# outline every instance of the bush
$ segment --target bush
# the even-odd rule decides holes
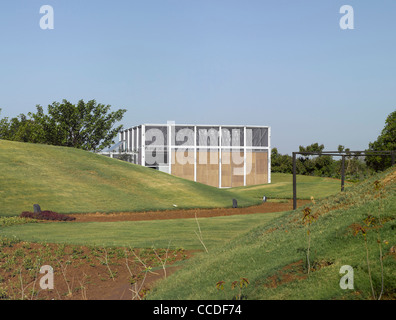
[[[20,216],[22,218],[28,218],[42,220],[62,221],[72,221],[76,218],[50,211],[41,211],[40,213],[26,212],[22,212]]]
[[[10,226],[23,224],[33,222],[37,222],[28,218],[14,217],[0,217],[0,227],[6,227]]]

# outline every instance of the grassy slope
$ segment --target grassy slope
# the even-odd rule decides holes
[[[43,145],[23,143],[0,140],[0,215],[18,215],[23,211],[31,211],[33,204],[38,203],[45,210],[50,210],[63,213],[108,212],[155,210],[174,209],[174,203],[180,208],[205,207],[231,207],[232,198],[236,198],[240,207],[259,203],[264,195],[276,198],[290,198],[292,194],[290,175],[274,174],[272,184],[245,188],[220,189],[193,182],[150,169],[76,149]],[[313,195],[317,198],[338,192],[340,183],[333,179],[310,177],[299,177],[298,198],[308,198]],[[307,189],[305,185],[318,187]]]
[[[24,211],[32,210],[33,203],[39,203],[42,209],[52,210],[63,213],[135,211],[143,210],[174,209],[173,204],[183,207],[216,207],[232,205],[232,197],[222,190],[178,178],[161,172],[76,149],[69,148],[4,141],[0,141],[0,194],[2,198],[0,209],[0,215],[16,215]],[[241,202],[246,202],[241,197]]]
[[[306,265],[307,229],[301,222],[302,214],[301,210],[286,213],[267,224],[263,224],[223,246],[211,251],[207,254],[203,253],[188,262],[185,268],[160,283],[148,298],[155,299],[232,299],[237,293],[230,288],[231,282],[246,276],[251,283],[242,293],[249,299],[371,299],[371,291],[368,274],[364,241],[362,235],[354,236],[351,226],[356,223],[362,224],[362,220],[369,215],[385,218],[383,225],[379,230],[384,254],[384,298],[396,299],[396,257],[390,253],[390,248],[396,245],[396,169],[387,172],[387,178],[384,174],[373,178],[351,188],[346,192],[318,202],[311,208],[320,215],[311,230],[311,264],[329,264],[313,272],[307,278],[305,270],[300,270],[296,267],[287,271],[290,282],[283,282],[279,270],[302,260],[302,267]],[[377,297],[381,287],[381,275],[376,230],[368,230],[369,256],[374,285]],[[351,265],[354,269],[354,290],[342,290],[339,285],[341,276],[339,272],[342,265]],[[373,182],[379,178],[385,179],[386,184],[383,190],[383,197],[379,198]],[[215,288],[218,281],[226,281],[224,290],[220,291]],[[280,281],[277,286],[271,288],[271,277]]]

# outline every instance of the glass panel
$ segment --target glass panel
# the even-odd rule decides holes
[[[133,130],[134,134],[133,141],[133,147],[134,151],[136,151],[138,146],[137,143],[137,133],[138,135],[137,130],[137,129],[136,126]]]
[[[222,147],[229,146],[233,146],[235,147],[244,145],[244,128],[242,128],[222,127],[222,137],[221,141],[222,143]]]
[[[172,132],[172,145],[179,146],[194,146],[194,126],[174,126]]]
[[[146,147],[145,154],[145,166],[156,166],[161,165],[168,164],[168,153],[167,148],[166,148],[162,146],[148,146],[150,147]]]
[[[217,127],[197,127],[197,145],[200,146],[218,146],[219,144],[219,128]]]
[[[168,127],[166,126],[146,126],[145,129],[145,145],[148,146],[152,145],[159,146],[167,146],[168,144],[168,138],[167,140],[168,134]]]
[[[250,146],[263,147],[268,147],[268,128],[247,128],[246,146]]]

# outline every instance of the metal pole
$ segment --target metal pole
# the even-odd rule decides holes
[[[344,191],[345,174],[345,157],[343,154],[342,158],[341,175],[341,191]]]
[[[296,153],[294,152],[292,153],[293,157],[293,210],[296,210],[297,206],[297,193],[296,176]]]

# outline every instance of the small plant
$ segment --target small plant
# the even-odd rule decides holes
[[[218,281],[216,284],[216,288],[219,290],[224,290],[224,287],[225,281]]]
[[[0,287],[0,300],[4,299],[8,299],[9,295],[8,297],[8,291],[7,287]]]
[[[310,270],[310,255],[311,235],[311,224],[317,220],[317,216],[313,215],[312,212],[311,208],[307,207],[303,209],[303,219],[302,217],[303,223],[305,223],[307,226],[307,233],[308,239],[307,254],[306,252],[307,258],[307,262],[308,274],[309,276]]]
[[[241,300],[246,297],[242,295],[243,288],[247,288],[250,283],[248,279],[244,277],[241,277],[239,281],[233,281],[231,284],[231,290],[238,288],[238,294],[233,297],[233,300]],[[226,282],[224,281],[218,281],[216,284],[216,286],[217,290],[222,291],[224,291],[224,286]]]
[[[166,263],[169,259],[168,260],[168,255],[170,243],[170,241],[169,240],[168,247],[165,252],[165,259],[161,258],[160,254],[153,248],[153,252],[154,252],[157,258],[162,266],[165,278],[167,277],[166,268]]]
[[[108,270],[110,278],[111,278],[114,282],[117,274],[110,269],[109,262],[109,255],[106,249],[104,247],[103,249],[105,253],[103,259],[97,257],[97,258],[101,263],[101,264],[106,266]]]
[[[236,281],[232,282],[231,287],[232,291],[233,290],[236,288],[240,289],[239,290],[238,295],[234,297],[236,301],[237,300],[242,300],[243,297],[242,292],[243,288],[245,287],[247,288],[249,284],[250,284],[248,279],[243,277],[238,281]]]
[[[354,232],[355,236],[359,234],[361,234],[363,236],[365,245],[366,253],[366,259],[368,270],[369,277],[373,298],[376,299],[373,285],[372,280],[370,264],[369,259],[369,253],[367,241],[367,228],[360,225],[356,225],[354,228]],[[370,225],[372,222],[372,218],[369,218],[370,216],[364,220],[366,226],[370,226]]]
[[[14,225],[26,224],[27,223],[36,222],[36,221],[26,217],[0,217],[0,227],[6,227]]]
[[[129,289],[132,293],[132,300],[139,299],[139,300],[143,299],[148,292],[143,287],[148,273],[155,273],[151,271],[151,267],[145,264],[139,255],[131,248],[130,247],[130,251],[135,257],[137,262],[138,261],[142,265],[144,269],[142,272],[144,272],[144,277],[140,274],[133,274],[132,270],[130,268],[129,264],[128,253],[126,249],[125,252],[125,264],[130,274],[130,280],[131,288]],[[138,281],[141,280],[141,283],[139,287],[138,285]],[[142,249],[140,253],[143,251]]]
[[[194,231],[198,238],[204,248],[207,254],[208,252],[208,250],[203,241],[202,234],[199,222],[197,216],[196,211],[195,214],[195,218],[198,228],[198,232],[200,233],[198,233],[195,231]]]
[[[73,293],[72,288],[73,287],[69,285],[69,281],[67,278],[66,274],[67,266],[71,263],[68,259],[63,265],[58,259],[58,263],[60,267],[60,269],[67,287],[68,291],[66,295],[68,297],[72,297]],[[74,278],[73,279],[74,281]]]
[[[18,249],[16,249],[14,253],[14,256],[17,257],[23,257],[24,255],[24,251],[20,248]]]
[[[382,242],[379,230],[382,226],[383,220],[381,217],[381,213],[383,210],[383,205],[381,199],[385,191],[380,181],[376,180],[374,183],[374,189],[378,194],[379,207],[378,210],[378,216],[377,218],[369,214],[363,221],[364,227],[360,224],[356,224],[354,227],[354,235],[362,234],[364,240],[366,253],[366,260],[371,289],[373,298],[377,299],[373,284],[370,265],[369,256],[369,251],[368,247],[367,234],[370,227],[375,227],[377,234],[377,242],[379,249],[379,255],[381,275],[381,290],[377,300],[380,300],[382,296],[384,288],[383,263]],[[384,243],[388,243],[385,240]]]
[[[381,291],[379,295],[378,300],[380,300],[383,293],[384,287],[383,266],[383,262],[382,245],[381,236],[379,230],[379,228],[377,228],[377,241],[379,249],[379,252],[380,256],[379,256],[381,268]],[[376,180],[374,183],[375,190],[379,192],[379,199],[378,218],[378,222],[379,226],[382,226],[382,220],[381,213],[383,209],[383,205],[381,199],[382,194],[383,196],[384,190],[383,186],[380,181]]]

